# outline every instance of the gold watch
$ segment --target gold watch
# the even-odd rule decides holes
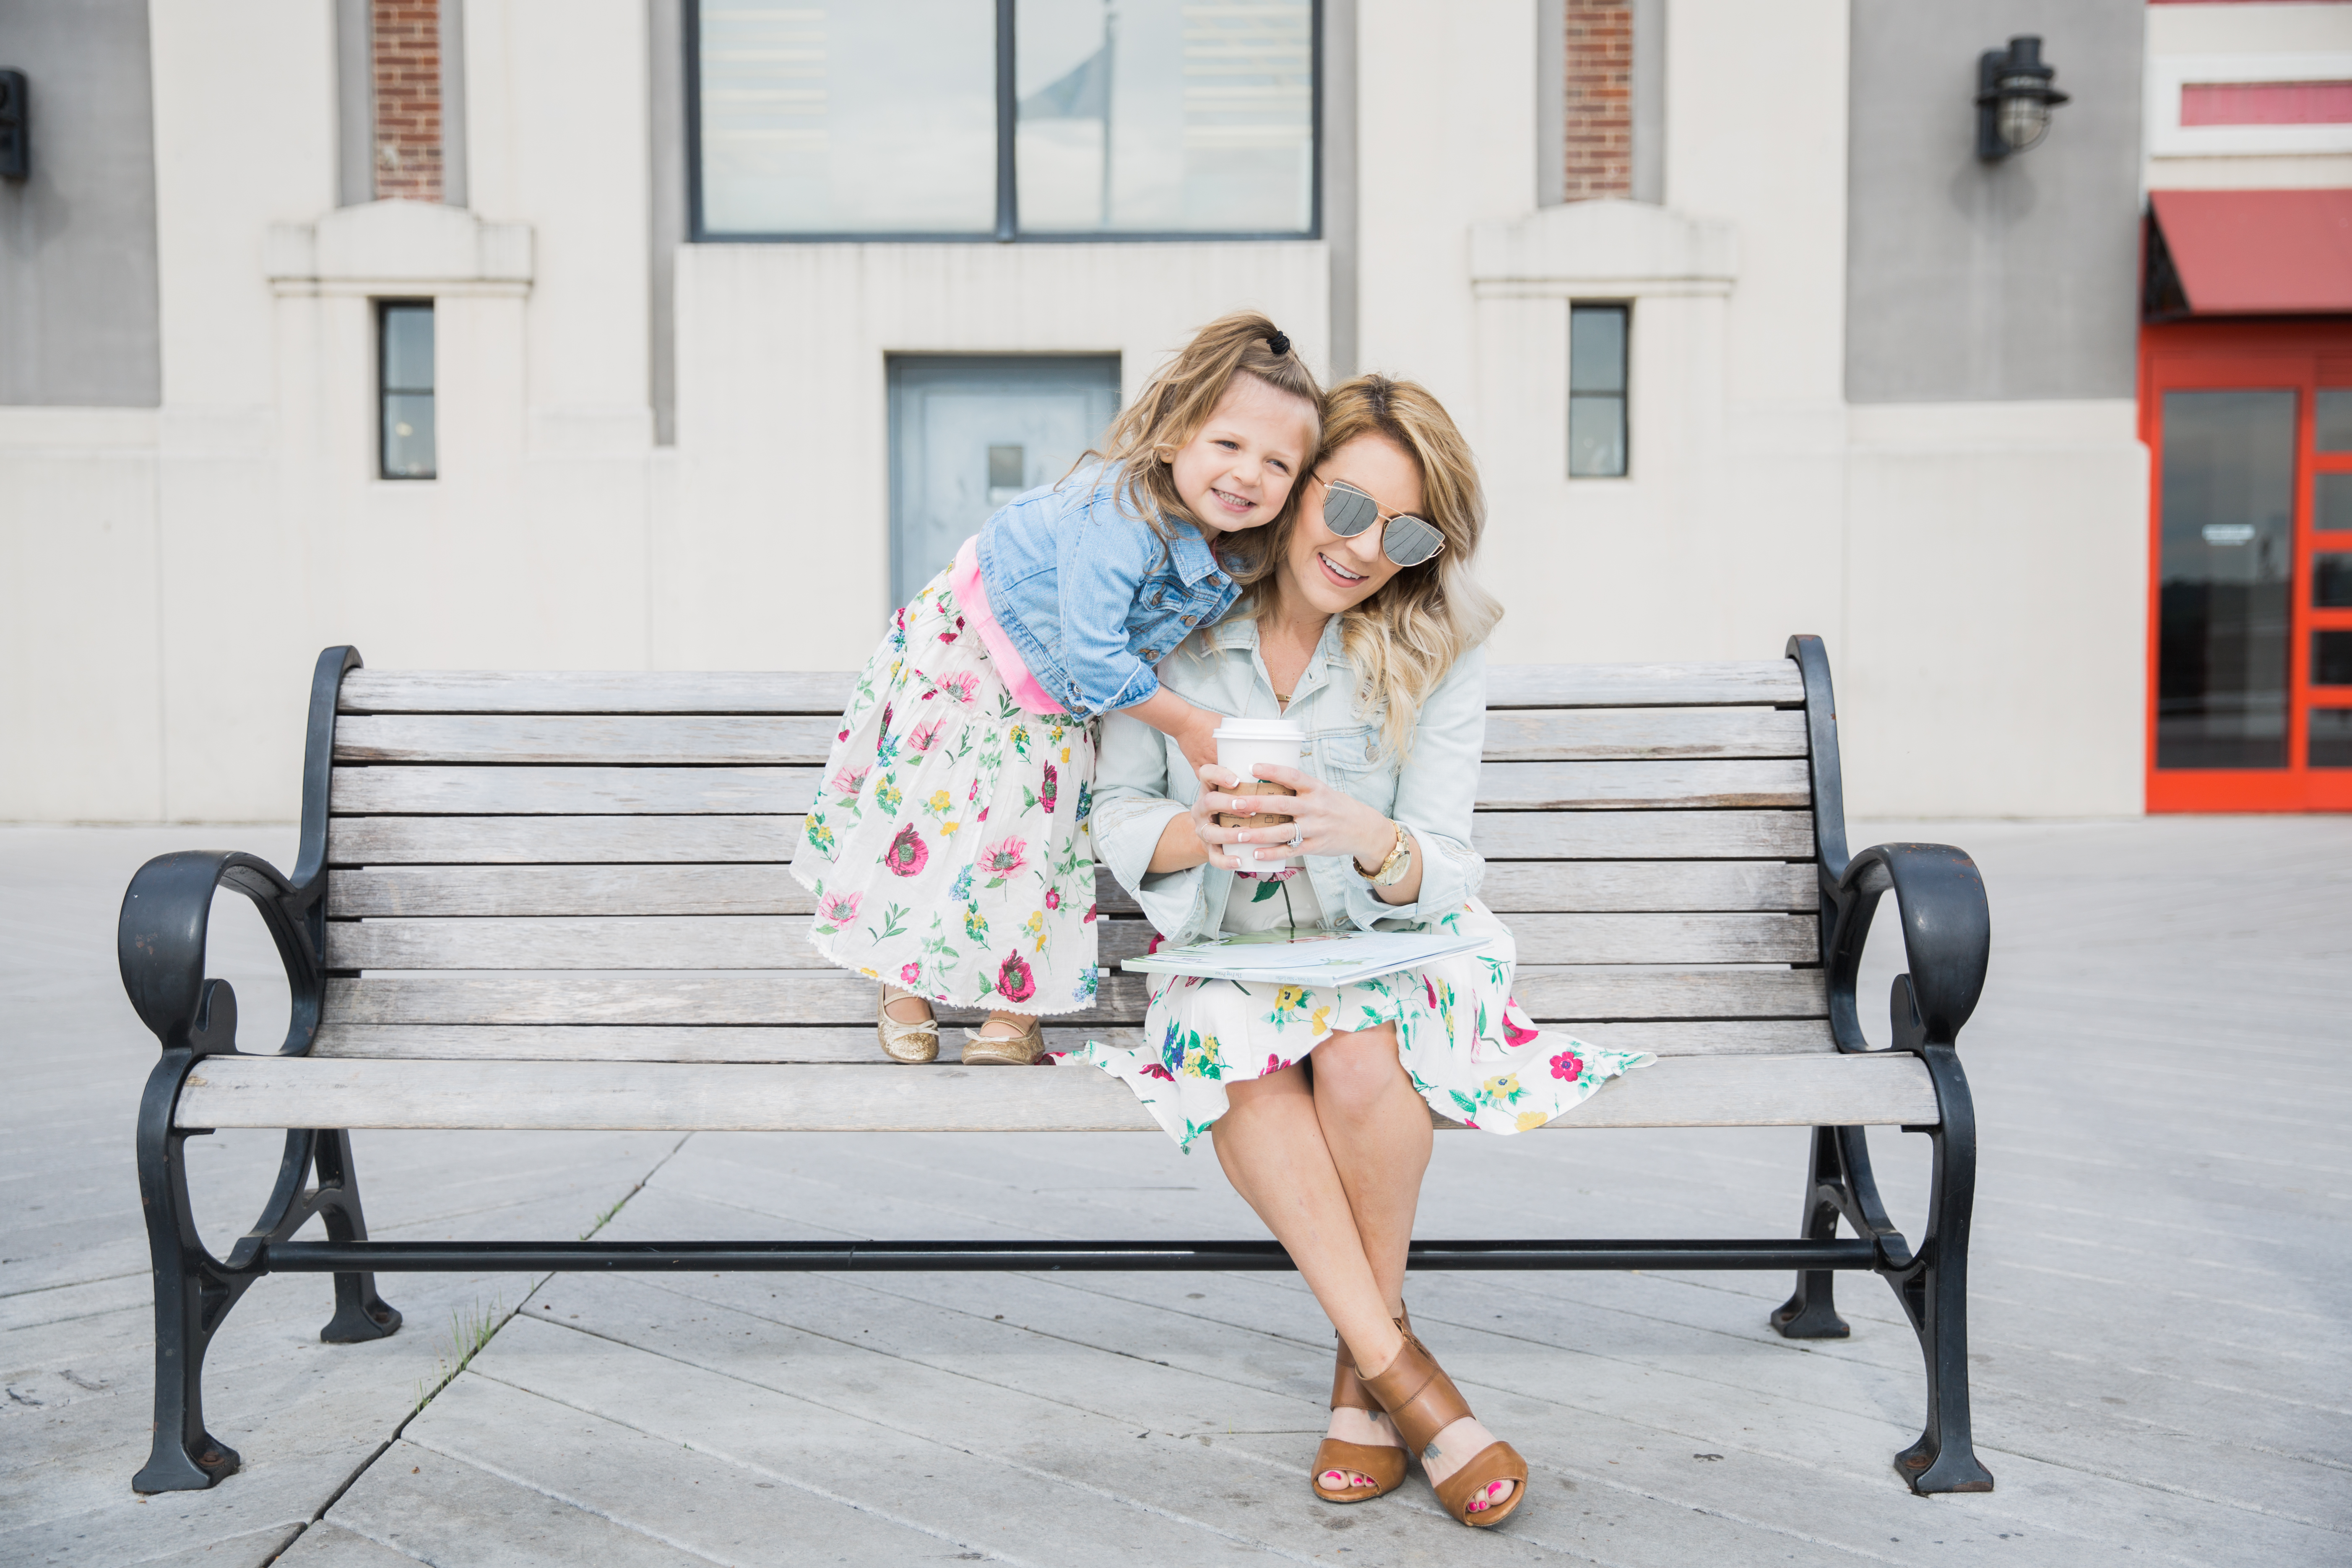
[[[1360,875],[1372,887],[1392,887],[1403,879],[1410,868],[1412,858],[1412,838],[1402,825],[1391,822],[1395,830],[1395,840],[1387,856],[1374,870],[1366,872],[1359,862],[1351,862]]]

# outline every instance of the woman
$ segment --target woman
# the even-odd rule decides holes
[[[1486,938],[1476,951],[1360,984],[1323,989],[1156,976],[1141,1047],[1090,1043],[1077,1056],[1125,1079],[1181,1143],[1208,1130],[1227,1177],[1287,1249],[1339,1335],[1330,1426],[1314,1463],[1313,1490],[1333,1503],[1369,1500],[1402,1483],[1408,1448],[1418,1453],[1443,1505],[1465,1525],[1498,1523],[1525,1497],[1526,1464],[1477,1422],[1409,1327],[1402,1297],[1408,1242],[1433,1135],[1429,1110],[1503,1134],[1539,1126],[1648,1056],[1595,1048],[1535,1029],[1508,995],[1515,952],[1507,928],[1475,898],[1484,864],[1469,845],[1485,724],[1484,638],[1500,613],[1468,572],[1483,522],[1478,480],[1466,446],[1438,403],[1416,384],[1365,375],[1334,389],[1325,403],[1325,447],[1236,616],[1192,637],[1160,668],[1162,682],[1194,703],[1239,717],[1289,717],[1304,725],[1311,769],[1258,766],[1257,774],[1297,792],[1270,803],[1287,826],[1221,827],[1218,814],[1254,815],[1267,797],[1223,793],[1240,780],[1211,765],[1193,776],[1160,734],[1114,715],[1104,726],[1095,821],[1097,853],[1172,945],[1230,930],[1429,925]],[[1306,866],[1269,881],[1239,871],[1234,845],[1286,843]]]

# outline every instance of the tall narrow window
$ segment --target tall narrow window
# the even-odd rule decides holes
[[[437,476],[435,406],[435,344],[434,307],[430,301],[387,301],[380,306],[379,360],[382,477],[388,479],[432,479]]]
[[[1570,321],[1569,466],[1570,477],[1623,477],[1627,471],[1628,309],[1627,305],[1573,305]]]

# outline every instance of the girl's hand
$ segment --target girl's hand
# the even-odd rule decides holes
[[[1289,845],[1294,855],[1349,858],[1360,865],[1379,866],[1393,847],[1395,830],[1388,818],[1347,793],[1295,768],[1261,763],[1253,769],[1255,776],[1296,791],[1295,796],[1217,796],[1233,804],[1216,806],[1212,810],[1253,812],[1261,809],[1292,817],[1288,826],[1250,827],[1230,831],[1223,842],[1261,845]]]
[[[1244,830],[1223,827],[1214,820],[1218,813],[1255,813],[1261,796],[1234,796],[1222,791],[1238,781],[1238,775],[1212,763],[1198,767],[1197,773],[1202,787],[1191,807],[1191,824],[1204,851],[1208,865],[1231,871],[1244,868],[1226,847],[1244,837]]]

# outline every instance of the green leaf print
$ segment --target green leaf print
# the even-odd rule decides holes
[[[867,928],[869,938],[877,943],[908,934],[906,929],[898,922],[911,911],[908,907],[892,904],[886,909],[883,919],[883,927],[877,934],[872,925]]]
[[[1251,900],[1253,903],[1265,901],[1277,895],[1283,887],[1279,880],[1266,879],[1257,883]]]

